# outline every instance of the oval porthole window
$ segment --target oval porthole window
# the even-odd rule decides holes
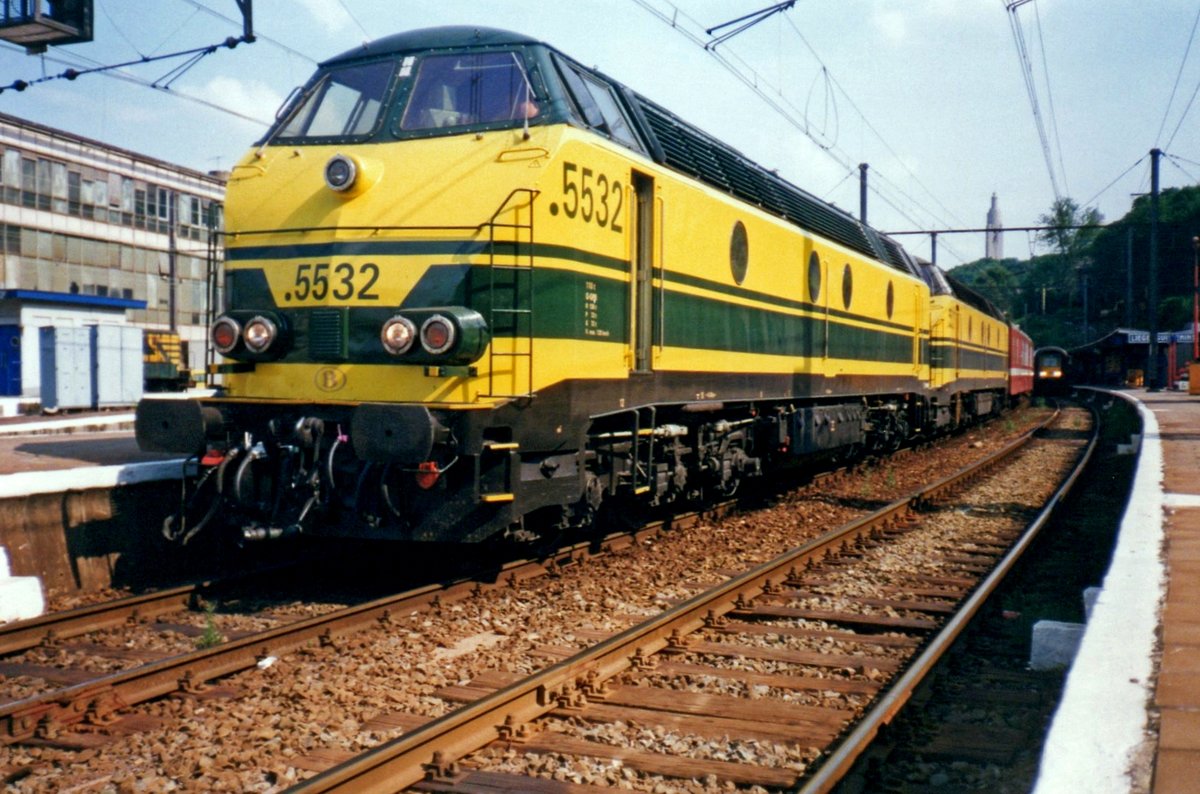
[[[748,239],[744,224],[739,221],[734,224],[730,245],[730,263],[732,275],[736,284],[741,285],[745,279],[748,267]]]
[[[894,309],[894,287],[893,283],[889,281],[886,293],[886,313],[889,320],[893,317]]]
[[[970,341],[973,336],[973,317],[969,317],[968,319],[967,340]]]
[[[810,254],[808,266],[808,283],[810,300],[815,303],[819,301],[821,289],[821,266],[818,254],[815,251]]]
[[[851,265],[847,264],[843,268],[842,291],[842,295],[844,308],[849,309],[851,303],[853,290]]]

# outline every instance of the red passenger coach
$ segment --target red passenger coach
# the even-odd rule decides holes
[[[1033,389],[1034,346],[1030,337],[1014,325],[1009,325],[1010,336],[1009,353],[1009,392],[1010,400],[1015,400],[1021,396],[1030,394]]]

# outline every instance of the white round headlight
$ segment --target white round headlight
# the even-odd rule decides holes
[[[391,355],[400,355],[405,353],[412,347],[417,335],[417,330],[413,322],[402,316],[393,316],[382,326],[380,337],[384,347]]]
[[[345,191],[352,187],[356,179],[358,169],[353,159],[340,153],[335,155],[328,161],[324,172],[325,182],[330,189],[340,192]]]
[[[246,324],[243,335],[247,348],[255,352],[262,352],[268,348],[275,339],[277,334],[277,328],[274,322],[264,316],[256,316]]]

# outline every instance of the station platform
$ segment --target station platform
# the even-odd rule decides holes
[[[134,414],[130,411],[45,416],[39,415],[11,416],[0,418],[0,498],[110,487],[152,480],[179,478],[182,465],[178,455],[142,452],[138,447],[133,432]]]
[[[1067,680],[1045,744],[1035,791],[1044,794],[1072,791],[1121,794],[1145,790],[1163,794],[1200,791],[1200,475],[1200,397],[1176,391],[1111,391],[1111,398],[1135,401],[1143,421],[1143,434],[1135,478],[1111,562]]]

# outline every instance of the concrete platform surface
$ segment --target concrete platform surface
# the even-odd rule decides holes
[[[1117,393],[1137,403],[1144,422],[1144,434],[1135,479],[1112,560],[1048,735],[1035,791],[1045,794],[1072,791],[1121,793],[1147,790],[1164,794],[1200,791],[1200,397],[1172,391],[1150,393],[1138,390]]]

